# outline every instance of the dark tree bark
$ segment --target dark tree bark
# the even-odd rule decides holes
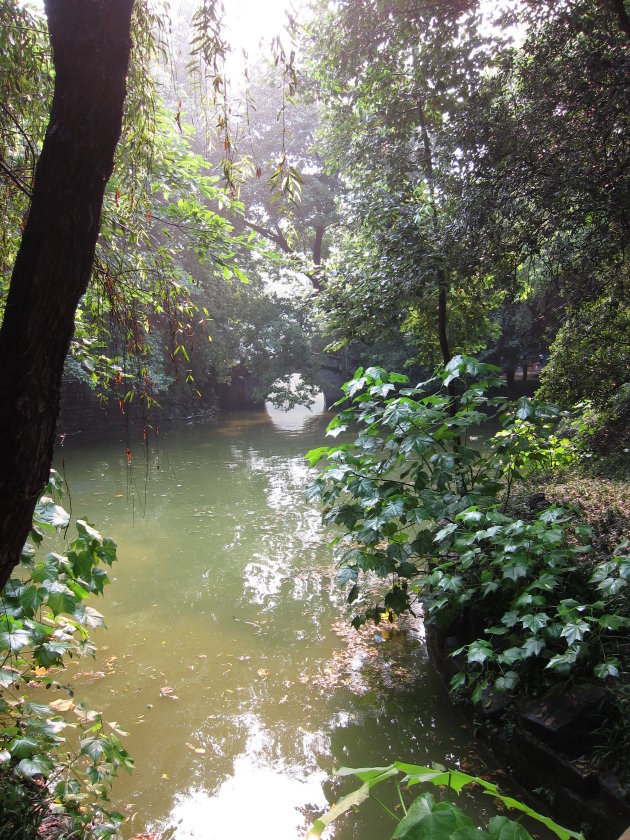
[[[49,124],[36,171],[32,202],[12,276],[0,337],[0,590],[5,585],[27,539],[37,498],[47,481],[52,460],[64,362],[73,333],[75,311],[89,281],[99,229],[105,185],[112,172],[115,147],[120,136],[131,42],[130,28],[133,0],[45,0],[55,71],[55,88]]]
[[[424,158],[424,166],[429,189],[429,196],[432,213],[432,224],[437,240],[439,236],[439,224],[437,204],[435,198],[433,159],[430,141],[424,113],[424,102],[420,100],[417,103],[417,111],[423,144]],[[447,326],[448,321],[447,304],[448,280],[444,266],[440,263],[437,269],[438,291],[438,339],[443,362],[446,366],[452,357],[448,339]],[[449,394],[454,395],[454,389],[449,385]]]
[[[628,39],[630,39],[630,16],[626,7],[624,0],[608,0],[609,5],[617,16],[622,30]]]
[[[324,225],[318,225],[315,229],[315,237],[313,247],[313,264],[320,267],[322,258],[322,248],[325,229]]]

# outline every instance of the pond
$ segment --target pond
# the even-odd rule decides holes
[[[344,594],[335,585],[332,553],[317,510],[303,500],[310,473],[303,453],[322,443],[327,416],[304,409],[285,414],[261,412],[223,416],[218,422],[152,429],[148,449],[142,446],[142,433],[131,433],[128,439],[68,435],[57,452],[57,466],[65,468],[75,516],[87,518],[118,544],[118,560],[104,598],[92,603],[104,614],[109,630],[96,633],[97,659],[82,660],[70,674],[76,693],[129,733],[123,742],[136,761],[135,773],[115,780],[112,804],[128,817],[124,836],[153,832],[162,838],[295,840],[340,791],[329,779],[335,767],[384,765],[396,759],[422,764],[437,762],[479,769],[477,748],[465,723],[451,706],[428,660],[420,622],[409,620],[401,628],[377,627],[357,632],[350,628]],[[336,840],[380,840],[393,832],[392,819],[371,803],[334,832]]]

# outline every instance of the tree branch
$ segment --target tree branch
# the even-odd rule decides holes
[[[28,187],[24,184],[17,174],[0,158],[0,168],[18,188],[22,192],[29,198],[32,198],[32,194]]]
[[[268,229],[249,220],[245,219],[243,221],[246,226],[255,231],[265,238],[268,239],[278,245],[285,253],[290,254],[294,252],[284,236],[280,233],[275,233]]]

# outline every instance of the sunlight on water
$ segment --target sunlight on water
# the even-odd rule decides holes
[[[160,832],[164,837],[189,838],[203,838],[207,840],[224,840],[229,837],[256,840],[293,840],[304,835],[308,826],[303,813],[306,804],[313,810],[322,811],[327,805],[321,786],[327,775],[321,772],[308,774],[303,768],[293,768],[292,774],[282,765],[270,766],[265,754],[274,739],[262,731],[260,722],[253,716],[249,722],[251,729],[245,751],[235,757],[232,775],[214,791],[193,787],[176,795],[175,802],[167,818],[148,830]]]
[[[311,475],[303,452],[322,443],[327,417],[302,410],[299,417],[278,421],[265,412],[228,415],[217,424],[160,429],[160,449],[145,460],[139,443],[128,466],[125,440],[67,441],[62,452],[75,510],[117,542],[119,555],[105,599],[93,604],[105,617],[109,630],[96,633],[97,658],[71,665],[67,674],[76,694],[129,732],[124,745],[137,761],[135,773],[115,780],[111,804],[128,818],[122,834],[128,838],[150,830],[163,840],[195,837],[204,840],[299,840],[319,813],[340,795],[327,779],[336,767],[382,765],[397,758],[425,765],[433,761],[464,761],[475,748],[470,734],[444,700],[444,693],[428,663],[420,626],[414,619],[395,627],[364,628],[359,634],[350,627],[344,592],[335,585],[335,565],[318,512],[306,503],[303,494]],[[335,828],[334,840],[380,840],[391,833],[390,818],[370,810]]]

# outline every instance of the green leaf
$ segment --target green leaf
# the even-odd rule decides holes
[[[34,586],[29,586],[20,597],[20,602],[25,610],[29,615],[33,615],[39,608],[43,602],[45,594],[40,587]]]
[[[499,692],[505,692],[513,690],[518,684],[520,680],[518,673],[512,670],[507,672],[502,676],[497,678],[495,682],[495,686]]]
[[[488,659],[492,659],[494,655],[491,647],[486,643],[482,641],[476,641],[470,644],[467,655],[467,660],[469,664],[477,663],[482,664]]]
[[[458,526],[454,523],[450,523],[441,529],[437,533],[433,540],[434,543],[438,543],[443,541],[457,530]]]
[[[435,803],[434,797],[428,792],[418,797],[411,805],[407,813],[401,820],[392,836],[392,840],[447,840],[458,828],[474,827],[472,821],[456,806],[450,803],[444,802]]]
[[[561,632],[561,636],[565,638],[570,646],[574,645],[576,641],[581,641],[590,630],[588,623],[580,619],[579,621],[569,622],[565,624]]]
[[[18,758],[24,758],[32,756],[39,749],[39,743],[37,739],[31,736],[21,736],[13,740],[9,746],[10,751],[13,757]]]
[[[542,639],[535,637],[530,637],[525,642],[522,649],[525,658],[532,656],[537,656],[545,649],[545,644]]]
[[[540,613],[524,615],[521,619],[524,628],[531,630],[534,633],[543,628],[549,623],[549,616],[542,612]]]
[[[309,461],[311,467],[315,466],[319,461],[323,457],[328,453],[330,447],[322,446],[317,448],[309,450],[305,456]]]
[[[604,680],[608,677],[612,677],[616,678],[619,677],[619,660],[615,658],[611,658],[597,665],[594,669],[595,675],[600,679]]]
[[[505,564],[503,568],[503,577],[515,581],[515,582],[522,577],[526,577],[528,570],[528,565],[525,561],[520,560]]]
[[[20,681],[21,674],[19,671],[8,668],[0,668],[0,689],[4,689],[9,687],[15,682]]]
[[[62,528],[67,526],[70,520],[70,516],[62,507],[58,505],[49,497],[42,496],[35,508],[34,515],[34,520],[40,523],[53,528]]]
[[[489,820],[489,832],[490,840],[532,840],[531,836],[520,824],[513,821],[504,816],[496,816]]]
[[[106,739],[98,737],[90,737],[80,741],[80,753],[89,756],[93,762],[98,762],[102,756],[107,753],[108,743]]]
[[[25,758],[20,761],[18,765],[18,771],[23,775],[30,778],[37,774],[41,774],[46,777],[51,773],[54,768],[54,764],[48,757],[41,755],[35,755],[30,758]]]
[[[506,664],[511,665],[523,658],[522,650],[518,647],[512,647],[502,652],[502,653],[497,656],[497,661],[502,664]]]
[[[31,634],[26,630],[17,628],[13,629],[6,631],[0,632],[0,649],[8,650],[12,653],[16,653],[31,642],[32,638]]]
[[[309,836],[314,837],[320,837],[325,828],[353,807],[358,806],[368,798],[370,794],[370,785],[366,781],[362,786],[355,791],[342,798],[327,812],[322,817],[318,818],[310,830]]]

